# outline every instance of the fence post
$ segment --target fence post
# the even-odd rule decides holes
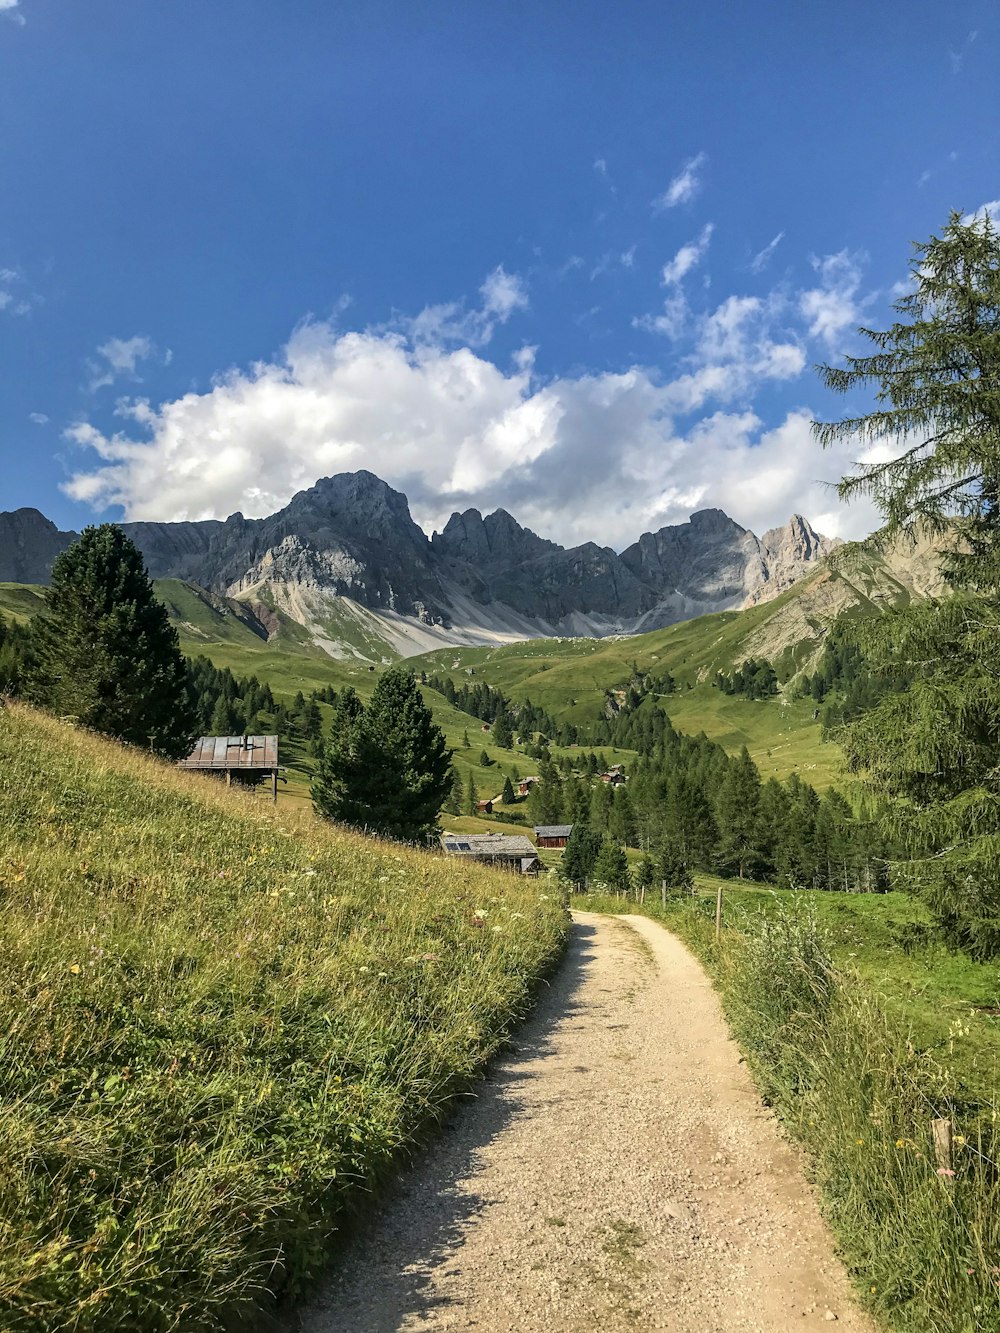
[[[666,904],[666,891],[667,887],[665,877],[661,882],[661,905],[665,910]]]
[[[944,1118],[935,1118],[931,1122],[933,1144],[938,1168],[947,1172],[952,1172],[952,1125],[950,1119]]]
[[[721,883],[717,886],[717,892],[715,922],[715,937],[717,943],[721,940],[722,917],[723,903],[723,889]]]

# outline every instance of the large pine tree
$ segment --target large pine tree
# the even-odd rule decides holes
[[[904,663],[913,681],[902,693],[890,693],[841,733],[848,759],[875,796],[884,835],[901,851],[896,880],[921,891],[951,939],[982,955],[1000,952],[1000,571],[1000,234],[988,215],[966,219],[954,213],[940,235],[916,247],[911,264],[912,291],[894,305],[899,319],[886,331],[861,330],[875,346],[870,355],[847,358],[845,366],[819,368],[828,387],[853,395],[873,387],[877,403],[872,411],[813,427],[823,445],[845,440],[879,446],[878,458],[843,479],[841,497],[870,496],[884,520],[872,541],[880,545],[921,524],[954,537],[944,567],[957,593],[953,598],[873,619],[860,627],[859,636],[872,669],[889,677]]]
[[[452,787],[451,754],[419,691],[412,673],[398,666],[381,675],[367,707],[362,707],[353,692],[344,690],[312,791],[316,809],[328,818],[403,841],[425,842],[437,826],[438,815]]]
[[[156,599],[140,552],[118,526],[106,524],[88,527],[54,562],[45,611],[32,622],[31,645],[34,658],[27,692],[33,701],[60,715],[73,717],[86,726],[125,742],[148,747],[171,759],[188,754],[196,732],[195,712],[188,690],[186,664],[164,606]]]

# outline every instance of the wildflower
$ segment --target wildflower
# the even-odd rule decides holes
[[[966,1136],[960,1135],[956,1135],[954,1138],[954,1143],[960,1146],[964,1146],[967,1142]]]
[[[481,909],[476,909],[473,914],[474,918],[481,921],[486,919],[487,915],[485,911]]]
[[[941,1177],[954,1177],[956,1173],[951,1168],[940,1167],[936,1169],[936,1174]]]
[[[870,1286],[870,1291],[873,1295],[875,1293],[877,1289],[875,1285]]]
[[[855,1141],[858,1146],[862,1146],[865,1142],[863,1138],[859,1138]]]
[[[907,1141],[903,1139],[897,1139],[895,1145],[897,1149],[904,1148]]]
[[[73,975],[78,975],[81,971],[81,966],[77,963],[73,963],[69,968],[70,973]]]

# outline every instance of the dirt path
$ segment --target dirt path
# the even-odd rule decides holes
[[[300,1319],[306,1333],[389,1333],[393,1330],[483,1330],[487,1333],[667,1329],[680,1333],[805,1330],[831,1327],[868,1333],[871,1325],[857,1310],[795,1153],[782,1140],[772,1116],[762,1107],[726,1030],[715,994],[699,965],[675,938],[650,920],[577,914],[567,961],[517,1041],[518,1050],[495,1067],[490,1078],[341,1265],[339,1278]]]

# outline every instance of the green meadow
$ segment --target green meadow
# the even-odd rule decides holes
[[[4,1330],[216,1330],[247,1322],[277,1294],[295,1294],[323,1266],[340,1231],[470,1085],[531,1003],[535,987],[560,957],[566,922],[561,896],[544,881],[524,880],[345,832],[202,776],[190,775],[17,705],[0,708],[0,1001],[8,1015],[0,1039],[0,1320]]]

